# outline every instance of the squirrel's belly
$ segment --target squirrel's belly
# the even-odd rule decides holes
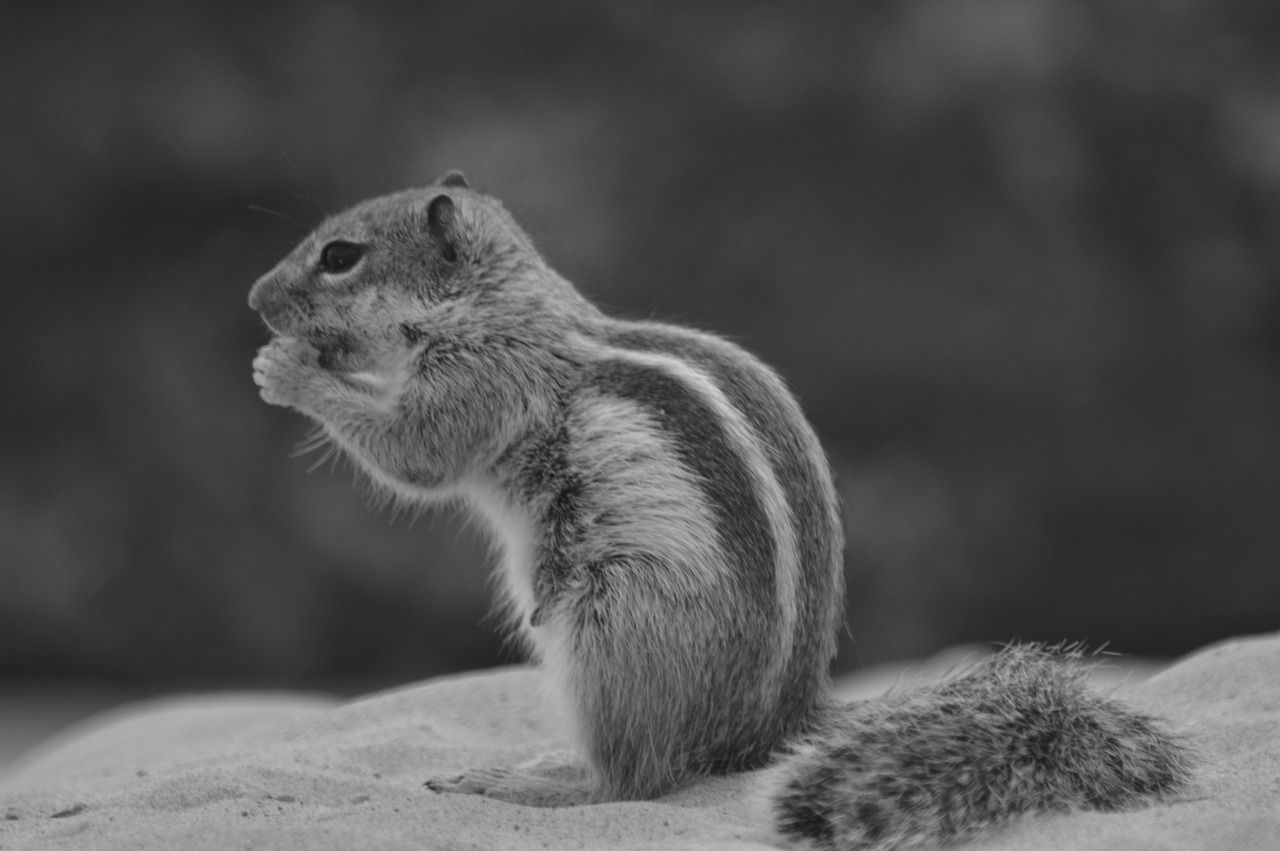
[[[482,518],[499,557],[499,588],[509,618],[516,626],[524,640],[532,640],[528,627],[529,620],[537,605],[533,588],[534,556],[539,533],[534,519],[522,508],[513,504],[497,486],[481,481],[471,481],[460,488],[459,493],[476,515]]]

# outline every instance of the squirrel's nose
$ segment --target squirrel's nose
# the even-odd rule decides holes
[[[264,290],[266,282],[266,278],[258,278],[253,284],[248,291],[248,308],[253,311],[262,312],[262,290]]]
[[[254,283],[249,292],[248,299],[248,304],[249,308],[257,312],[262,312],[266,299],[265,293],[269,285],[271,275],[269,274],[260,278]]]
[[[251,288],[248,298],[248,306],[259,314],[263,321],[275,332],[282,333],[282,328],[289,311],[285,288],[273,271],[258,279]]]

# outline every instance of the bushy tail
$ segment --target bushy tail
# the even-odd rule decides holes
[[[1155,719],[1132,710],[1088,686],[1078,652],[1049,651],[1035,646],[1013,646],[943,682],[836,709],[830,721],[782,763],[774,804],[778,832],[792,841],[818,848],[885,851],[905,846],[926,847],[967,838],[1028,812],[1083,808],[1117,810],[1170,795],[1189,781],[1192,760],[1188,748]]]

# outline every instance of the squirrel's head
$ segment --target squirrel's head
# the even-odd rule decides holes
[[[360,370],[379,359],[441,336],[455,338],[499,330],[533,311],[577,296],[570,290],[558,292],[559,280],[548,286],[545,266],[529,239],[497,200],[473,191],[459,172],[449,172],[433,185],[372,199],[326,220],[273,269],[253,284],[248,303],[276,334],[307,340],[319,350],[321,366],[339,371]]]

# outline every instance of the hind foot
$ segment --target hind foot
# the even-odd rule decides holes
[[[576,806],[595,802],[593,777],[585,767],[560,753],[543,757],[511,768],[489,767],[470,769],[458,775],[427,780],[424,786],[437,793],[475,794],[525,806],[548,807]]]

